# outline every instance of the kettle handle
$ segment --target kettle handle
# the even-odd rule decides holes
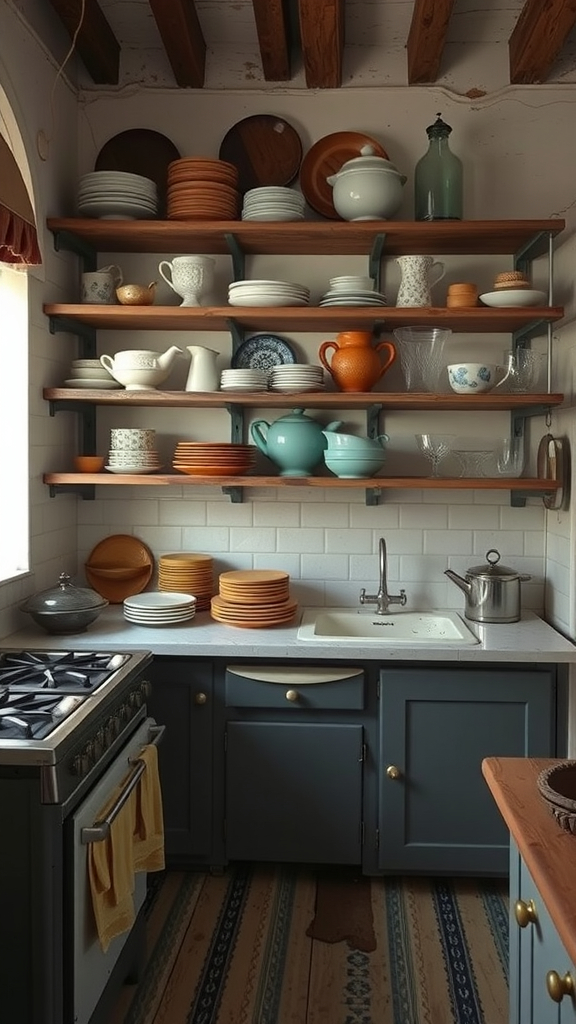
[[[322,364],[331,374],[332,372],[331,366],[326,354],[330,351],[333,352],[337,351],[339,347],[335,341],[325,341],[320,346],[318,354]]]
[[[251,425],[250,429],[251,435],[257,446],[266,456],[268,454],[267,447],[267,435],[269,428],[269,424],[264,420],[256,420]]]
[[[376,379],[379,380],[396,359],[397,354],[395,346],[391,342],[383,341],[374,346],[374,351],[379,352],[386,352],[388,355],[383,357],[384,360],[381,367],[379,375]]]

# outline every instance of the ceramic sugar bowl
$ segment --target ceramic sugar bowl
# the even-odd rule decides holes
[[[376,155],[372,146],[367,145],[361,148],[361,156],[347,161],[337,173],[328,177],[327,181],[333,188],[333,204],[338,214],[345,220],[349,221],[387,219],[393,216],[398,210],[402,202],[404,185],[407,179],[405,175],[401,174],[392,162]]]

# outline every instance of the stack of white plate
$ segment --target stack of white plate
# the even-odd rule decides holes
[[[269,280],[247,280],[234,282],[229,285],[228,298],[229,304],[236,306],[305,306],[309,304],[310,296],[310,290],[303,285],[289,282]]]
[[[304,219],[305,200],[303,195],[289,188],[273,186],[266,186],[251,189],[245,193],[243,203],[242,220],[257,221],[295,221]]]
[[[362,288],[351,285],[346,287],[342,286],[335,287],[331,284],[330,288],[321,298],[319,306],[387,306],[386,295],[376,291],[372,288]]]
[[[153,180],[143,176],[123,171],[95,171],[82,176],[78,187],[77,204],[79,215],[103,219],[150,219],[158,216],[159,206],[157,185]]]
[[[221,375],[221,390],[226,391],[245,391],[249,392],[258,391],[264,391],[268,390],[268,372],[264,370],[254,369],[236,369],[232,368],[222,370]]]
[[[108,463],[105,467],[107,471],[118,474],[137,475],[151,474],[163,468],[157,450],[128,450],[111,448],[109,452]]]
[[[106,368],[102,366],[99,359],[76,359],[71,362],[70,377],[64,382],[65,386],[73,388],[96,389],[118,389],[122,386],[114,379]]]
[[[195,616],[196,606],[196,599],[193,595],[182,593],[157,591],[141,593],[124,599],[123,604],[123,613],[126,620],[133,623],[149,626],[158,626],[168,624],[175,624],[191,620]]]
[[[271,390],[282,392],[296,392],[325,390],[323,367],[316,365],[296,364],[280,365],[273,368],[270,375],[269,384]]]

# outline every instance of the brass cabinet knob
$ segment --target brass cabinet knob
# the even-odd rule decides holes
[[[524,928],[531,924],[535,924],[538,918],[535,904],[533,900],[526,901],[519,899],[515,904],[514,909],[514,913],[516,921],[520,928]]]
[[[386,770],[386,774],[388,778],[392,780],[398,780],[401,776],[401,772],[399,768],[395,765],[389,765]]]
[[[287,690],[285,695],[287,700],[291,702],[295,702],[298,701],[299,697],[298,691],[293,689]]]
[[[195,705],[203,705],[207,703],[207,694],[203,692],[197,692],[194,698]]]
[[[571,996],[574,992],[574,981],[569,971],[561,977],[556,971],[552,970],[546,974],[546,986],[548,994],[554,1002],[560,1003],[565,995]]]

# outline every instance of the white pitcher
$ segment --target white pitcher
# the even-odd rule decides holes
[[[219,352],[205,347],[192,345],[186,347],[191,356],[191,361],[185,388],[186,392],[209,392],[219,390],[219,378],[216,363]]]
[[[445,273],[445,267],[443,263],[435,260],[432,256],[422,255],[408,255],[399,257],[395,261],[400,267],[402,276],[397,298],[396,305],[406,307],[428,307],[432,306],[431,295],[431,287],[440,281]]]

